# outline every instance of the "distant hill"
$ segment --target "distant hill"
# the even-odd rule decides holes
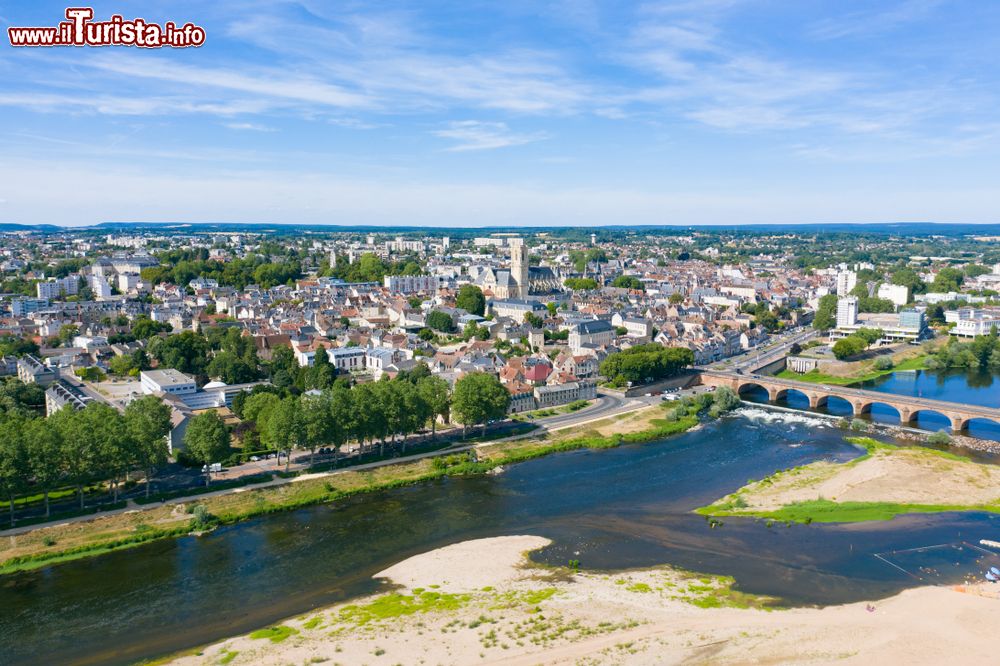
[[[745,232],[760,233],[844,233],[912,236],[927,236],[1000,235],[1000,224],[966,224],[922,222],[886,223],[739,224],[727,225],[609,225],[597,227],[562,227],[558,226],[510,227],[435,227],[399,225],[383,226],[302,224],[266,224],[223,222],[189,223],[153,222],[104,222],[96,225],[83,227],[63,227],[55,225],[24,225],[12,223],[0,223],[0,232],[29,231],[44,233],[56,233],[68,230],[97,233],[146,231],[151,232],[171,230],[192,233],[273,233],[285,235],[337,232],[360,233],[420,233],[431,236],[451,236],[457,238],[502,233],[519,232],[529,234],[544,232],[556,237],[588,235],[594,233],[665,235],[687,234],[691,231],[733,233]]]

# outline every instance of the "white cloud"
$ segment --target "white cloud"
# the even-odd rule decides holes
[[[245,122],[234,122],[225,124],[226,127],[230,129],[243,131],[272,132],[276,131],[274,128],[255,123]]]
[[[438,130],[432,133],[439,137],[452,140],[458,143],[445,150],[453,152],[494,149],[525,144],[545,139],[546,135],[541,133],[529,134],[518,134],[511,131],[505,123],[499,122],[470,121],[451,121],[448,129]]]

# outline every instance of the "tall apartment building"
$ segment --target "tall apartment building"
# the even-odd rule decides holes
[[[436,291],[440,285],[440,277],[435,275],[433,276],[385,276],[383,281],[384,287],[395,293],[406,293],[427,292]]]
[[[855,287],[857,283],[857,274],[853,271],[847,270],[843,270],[837,273],[837,296],[848,296]]]
[[[838,329],[854,326],[857,322],[858,310],[858,299],[854,297],[839,298],[837,306],[836,325]]]

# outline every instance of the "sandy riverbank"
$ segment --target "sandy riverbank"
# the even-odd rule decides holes
[[[846,463],[819,461],[777,473],[749,484],[698,512],[718,516],[746,515],[769,516],[781,519],[792,509],[799,518],[809,515],[808,506],[817,506],[816,519],[837,518],[829,513],[837,511],[834,504],[875,505],[909,507],[914,511],[969,509],[1000,510],[1000,467],[980,463],[948,453],[922,447],[899,447],[860,437],[856,441],[868,447],[868,455]]]
[[[996,587],[921,587],[875,603],[873,612],[862,603],[820,609],[760,610],[769,601],[731,591],[728,580],[658,568],[610,575],[545,569],[530,565],[524,554],[549,542],[536,536],[509,536],[460,543],[411,558],[379,574],[399,585],[399,590],[313,612],[268,630],[210,645],[198,654],[177,658],[176,664],[523,664],[801,664],[846,663],[975,664],[995,661],[1000,620],[1000,596]]]

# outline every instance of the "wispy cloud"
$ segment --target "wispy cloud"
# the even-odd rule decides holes
[[[893,30],[910,23],[927,19],[937,8],[944,4],[944,0],[906,0],[899,5],[886,8],[877,2],[874,9],[853,12],[834,18],[826,18],[816,22],[808,30],[808,34],[814,38],[829,40],[851,37],[869,36]]]
[[[545,139],[546,135],[542,133],[526,134],[518,134],[511,131],[505,123],[499,122],[485,122],[469,120],[451,122],[448,129],[438,130],[432,133],[438,137],[452,140],[457,143],[445,150],[452,152],[458,152],[478,150],[488,150],[526,144]]]
[[[268,132],[272,132],[276,131],[275,128],[255,123],[245,122],[234,122],[232,123],[226,123],[225,126],[230,129],[242,131]]]

